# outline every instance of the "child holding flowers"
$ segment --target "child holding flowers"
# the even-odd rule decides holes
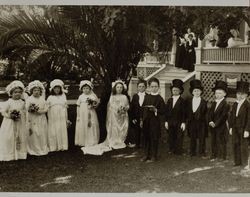
[[[77,101],[77,118],[76,122],[75,139],[75,145],[88,147],[91,146],[98,144],[99,140],[99,123],[97,117],[97,115],[95,109],[98,105],[99,104],[99,100],[93,91],[93,84],[90,82],[92,81],[84,80],[80,82],[80,86],[79,90],[83,92],[82,93],[79,97]]]
[[[127,135],[129,122],[128,115],[127,110],[128,112],[129,106],[129,101],[126,95],[125,96],[126,85],[123,81],[119,80],[118,80],[112,83],[112,93],[109,100],[107,108],[107,117],[106,122],[107,136],[104,142],[90,147],[83,147],[82,150],[84,154],[101,155],[105,152],[110,151],[113,149],[119,149],[124,148],[126,147],[125,140]]]
[[[5,104],[1,112],[4,118],[0,130],[0,161],[6,161],[22,159],[26,159],[27,155],[27,151],[26,147],[27,143],[26,138],[26,131],[25,104],[21,98],[24,90],[24,86],[22,82],[16,80],[9,84],[6,88],[6,90],[10,97],[8,101]]]
[[[36,80],[31,82],[30,82],[28,86],[28,89],[31,95],[26,101],[26,108],[28,112],[27,114],[28,124],[28,129],[29,133],[28,140],[28,152],[30,155],[34,155],[39,156],[48,154],[48,133],[47,120],[46,116],[47,108],[46,102],[43,96],[42,95],[44,90],[44,86],[43,85],[40,81]]]
[[[116,80],[116,81],[112,83],[112,94],[110,97],[109,102],[107,108],[107,118],[106,122],[107,134],[106,142],[110,148],[117,149],[125,148],[126,146],[125,141],[128,131],[128,127],[129,123],[128,114],[127,112],[129,108],[129,102],[127,97],[125,94],[126,89],[127,89],[126,85],[123,81],[119,80]]]
[[[67,101],[65,93],[64,85],[63,81],[59,79],[54,79],[50,84],[50,89],[51,95],[49,96],[47,100],[48,110],[48,133],[49,141],[48,139],[49,150],[50,152],[55,151],[68,150],[68,140],[67,125],[71,124],[70,123],[68,119],[67,107]]]

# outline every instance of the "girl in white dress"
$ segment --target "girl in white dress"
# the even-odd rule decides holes
[[[40,81],[36,80],[29,83],[28,88],[31,95],[26,101],[26,108],[28,112],[27,114],[28,124],[29,133],[28,142],[28,152],[30,155],[34,155],[39,156],[48,154],[48,133],[47,120],[46,116],[47,108],[46,102],[43,96],[41,96],[43,91],[45,91],[43,85]]]
[[[75,139],[75,145],[82,146],[86,147],[91,146],[98,144],[100,132],[99,131],[99,123],[97,117],[97,115],[95,109],[97,106],[99,102],[99,100],[93,91],[93,86],[91,82],[87,80],[84,80],[80,82],[80,86],[79,90],[83,92],[79,97],[77,101],[77,118],[76,122]]]
[[[84,146],[82,149],[83,153],[86,154],[101,155],[105,152],[110,151],[113,149],[121,149],[126,147],[125,141],[128,131],[129,121],[127,112],[129,108],[129,102],[127,97],[125,94],[126,88],[127,90],[126,85],[123,81],[119,80],[118,80],[112,83],[112,93],[109,100],[107,108],[107,116],[106,123],[107,135],[106,140],[102,143],[95,146],[85,148]]]
[[[26,142],[27,136],[26,122],[25,111],[25,103],[21,98],[24,90],[24,86],[22,82],[18,81],[14,81],[5,88],[10,97],[3,107],[1,112],[4,118],[1,125],[0,132],[0,161],[6,161],[22,159],[27,159],[27,140]]]
[[[50,84],[50,90],[51,94],[48,98],[47,100],[48,110],[48,135],[49,139],[48,142],[49,146],[49,150],[50,152],[55,151],[59,151],[68,150],[68,141],[67,124],[69,124],[68,118],[67,107],[67,101],[64,88],[64,82],[59,79],[54,79]]]

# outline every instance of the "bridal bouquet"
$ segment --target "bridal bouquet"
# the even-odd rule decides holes
[[[19,120],[21,115],[20,112],[21,111],[14,110],[12,112],[11,110],[10,117],[11,119],[15,121],[18,121]]]
[[[31,104],[29,107],[28,112],[33,113],[34,113],[38,112],[39,108],[36,104]]]
[[[122,115],[126,113],[127,109],[126,107],[122,106],[121,105],[118,109],[117,113],[120,115]]]
[[[90,109],[95,109],[97,107],[98,103],[96,100],[89,98],[87,98],[87,103]]]

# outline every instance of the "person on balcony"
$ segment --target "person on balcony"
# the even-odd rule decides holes
[[[209,47],[215,47],[217,44],[219,39],[218,34],[219,31],[218,26],[214,26],[212,25],[211,24],[209,33],[205,36],[206,46]]]
[[[236,47],[241,46],[245,44],[242,40],[243,39],[239,38],[239,31],[235,29],[232,29],[230,30],[231,36],[228,40],[228,48]]]
[[[190,27],[189,29],[188,27],[187,32],[184,37],[187,42],[189,39],[189,37],[190,34],[194,37],[191,39],[196,40],[196,35],[195,37],[194,31],[193,33]]]
[[[185,40],[183,36],[181,34],[177,33],[176,48],[177,46],[176,50],[175,63],[175,67],[183,69],[184,67],[184,62],[186,53],[185,48]]]
[[[185,56],[184,69],[189,71],[190,72],[194,71],[194,65],[196,61],[196,56],[195,51],[196,43],[194,39],[193,38],[193,34],[189,34],[188,39],[188,41],[186,43],[186,52]]]

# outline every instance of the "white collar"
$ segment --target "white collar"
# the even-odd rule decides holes
[[[243,100],[238,101],[240,100],[236,100],[237,103],[240,104],[245,103],[243,102],[247,99],[241,99]]]
[[[151,92],[150,94],[153,95],[158,95],[159,93],[158,92],[156,93]]]
[[[216,100],[215,101],[216,103],[220,103],[223,99],[224,101],[224,96],[222,99]]]
[[[177,96],[172,96],[173,99],[177,99],[181,96],[179,95]]]
[[[145,92],[138,92],[138,95],[145,95]]]
[[[197,97],[193,96],[193,100],[201,100],[201,97]]]

